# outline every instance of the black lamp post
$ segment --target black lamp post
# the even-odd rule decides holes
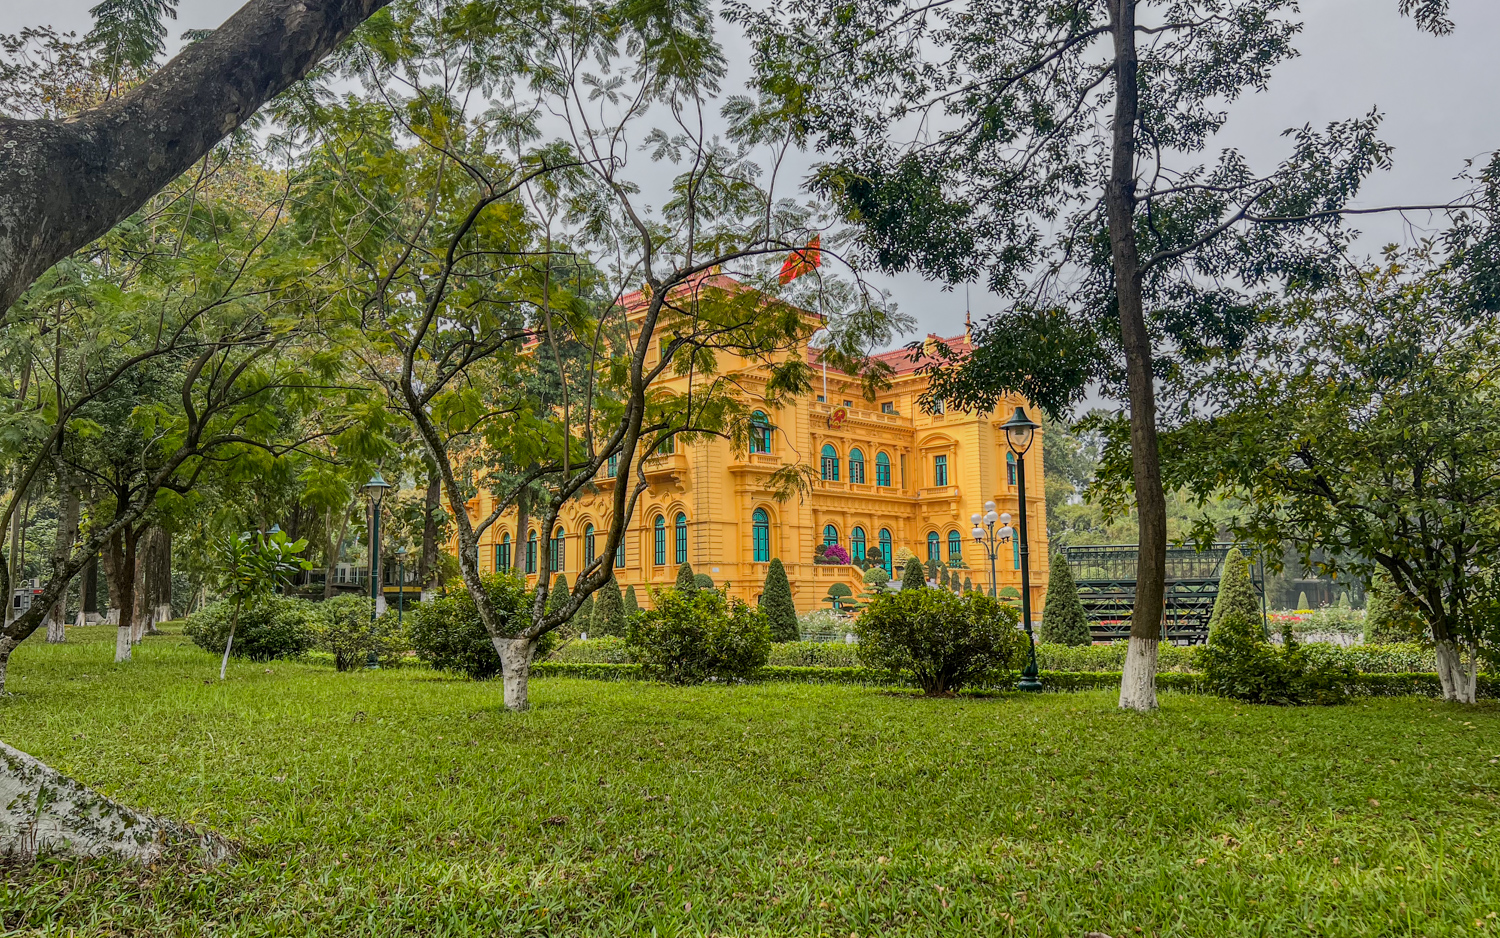
[[[1036,657],[1031,610],[1027,519],[1025,455],[1034,441],[1034,432],[1040,425],[1030,420],[1022,407],[1017,406],[1014,415],[1002,427],[1006,434],[1006,441],[1017,462],[1019,529],[1019,549],[1021,572],[1022,613],[1029,644],[1029,660],[1018,686],[1020,690],[1035,692],[1042,690]]]
[[[398,562],[398,633],[402,628],[404,605],[404,589],[405,585],[404,572],[404,558],[407,552],[404,546],[399,546],[395,552]]]
[[[369,650],[367,656],[366,669],[379,669],[378,656],[376,649],[376,621],[379,591],[380,521],[380,512],[382,500],[391,487],[378,470],[364,486],[363,490],[369,501],[371,512],[370,541],[370,593],[372,604]]]

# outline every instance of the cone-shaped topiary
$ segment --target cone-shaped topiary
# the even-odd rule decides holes
[[[1216,626],[1224,617],[1232,612],[1241,614],[1249,621],[1263,624],[1259,634],[1264,635],[1263,619],[1261,603],[1250,576],[1250,565],[1237,548],[1231,548],[1224,560],[1218,594],[1208,624],[1210,639]]]
[[[777,558],[770,561],[758,606],[768,617],[772,642],[793,642],[799,639],[797,615],[788,579],[782,562]]]
[[[974,592],[974,587],[972,579],[966,576],[963,581],[962,586],[962,590],[964,594],[968,594]]]
[[[623,599],[624,612],[627,620],[640,613],[640,608],[633,584],[626,589]]]
[[[936,581],[937,579],[940,562],[935,558],[929,558],[924,565],[925,580],[930,581]]]
[[[585,598],[569,623],[573,631],[583,633],[593,634],[593,613],[596,606],[597,593]]]
[[[549,614],[557,611],[567,602],[569,595],[567,582],[564,575],[559,573],[555,578],[549,591],[546,606],[546,610]]]
[[[624,602],[617,581],[612,577],[595,595],[595,602],[591,625],[591,632],[598,635],[625,636],[626,624]]]
[[[1306,593],[1304,592],[1299,592],[1297,609],[1300,610],[1310,609],[1309,601]]]
[[[925,572],[921,563],[913,556],[908,560],[903,572],[901,589],[906,590],[922,588],[926,583]]]
[[[675,586],[677,590],[689,593],[695,592],[698,588],[694,573],[690,563],[684,562],[677,571]]]
[[[1078,595],[1076,584],[1069,565],[1060,554],[1052,559],[1039,639],[1042,643],[1072,646],[1086,646],[1092,643],[1087,615]]]

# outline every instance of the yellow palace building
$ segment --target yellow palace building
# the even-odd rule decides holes
[[[916,403],[928,384],[904,349],[879,356],[894,370],[891,383],[873,402],[864,397],[858,379],[829,367],[825,375],[816,365],[811,394],[757,414],[757,428],[743,451],[722,438],[682,446],[648,458],[643,469],[651,488],[641,496],[614,568],[621,590],[634,586],[641,606],[650,606],[650,588],[672,585],[681,562],[750,603],[759,599],[770,560],[782,560],[799,612],[827,607],[830,586],[842,581],[856,597],[864,590],[859,566],[814,564],[816,545],[838,543],[857,561],[878,547],[884,565],[898,580],[901,572],[894,557],[904,547],[924,561],[935,556],[988,592],[991,561],[972,537],[970,516],[992,499],[1000,511],[1018,515],[1017,463],[1000,428],[1019,404],[1038,423],[1041,415],[1020,397],[1007,399],[992,414],[923,413]],[[480,564],[485,573],[511,565],[520,549],[529,581],[561,572],[570,581],[604,544],[611,479],[607,466],[598,481],[599,491],[567,506],[551,536],[534,529],[517,538],[513,509],[485,532],[480,544]],[[1033,616],[1040,616],[1048,571],[1041,429],[1025,457]],[[768,477],[789,463],[810,465],[817,476],[809,494],[777,502]],[[1019,553],[1014,542],[1003,545],[997,563],[997,587],[1020,589]],[[751,390],[764,381],[764,365],[743,359],[736,374],[742,386]],[[468,503],[476,520],[493,510],[490,495],[482,493]],[[927,337],[963,353],[968,349],[968,337]],[[637,293],[623,298],[629,316],[644,303]],[[744,289],[720,274],[722,289]],[[802,355],[816,363],[817,349],[803,348]],[[734,371],[722,354],[721,369]]]

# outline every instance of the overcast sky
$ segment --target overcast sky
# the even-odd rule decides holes
[[[1455,179],[1466,162],[1500,147],[1500,57],[1494,49],[1500,38],[1500,3],[1495,0],[1452,0],[1456,34],[1440,39],[1417,32],[1411,22],[1396,16],[1397,0],[1303,0],[1306,28],[1296,44],[1302,56],[1280,67],[1268,92],[1236,103],[1222,143],[1239,148],[1263,171],[1287,152],[1281,131],[1308,123],[1316,125],[1364,114],[1376,106],[1386,115],[1382,136],[1395,147],[1393,170],[1372,178],[1357,204],[1368,205],[1440,203],[1461,194],[1465,185]],[[912,275],[882,278],[903,310],[917,317],[921,330],[947,335],[962,331],[965,313],[964,291],[944,292],[941,286]],[[90,27],[89,8],[99,0],[50,0],[46,3],[0,0],[0,32],[12,33],[29,24],[83,32]],[[181,0],[173,39],[186,29],[214,28],[241,5],[241,0]],[[1413,230],[1394,217],[1361,219],[1364,251],[1374,253],[1386,242],[1410,239]],[[735,82],[748,75],[745,50],[736,48],[725,34]],[[976,321],[996,305],[977,290],[971,298]]]

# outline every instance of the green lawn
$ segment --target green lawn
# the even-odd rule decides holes
[[[98,862],[0,866],[0,933],[76,935],[855,935],[1253,935],[1500,935],[1500,707],[1457,708],[1425,700],[1376,700],[1340,708],[1283,710],[1170,694],[1153,716],[1118,713],[1108,692],[928,701],[864,688],[799,685],[680,688],[558,679],[535,681],[530,714],[503,713],[498,685],[446,679],[419,668],[343,675],[317,665],[235,663],[221,685],[215,658],[172,637],[147,640],[128,666],[111,665],[112,637],[103,629],[61,648],[28,641],[11,666],[12,697],[0,701],[0,738],[132,804],[213,827],[245,843],[241,857],[218,868],[122,869]]]

